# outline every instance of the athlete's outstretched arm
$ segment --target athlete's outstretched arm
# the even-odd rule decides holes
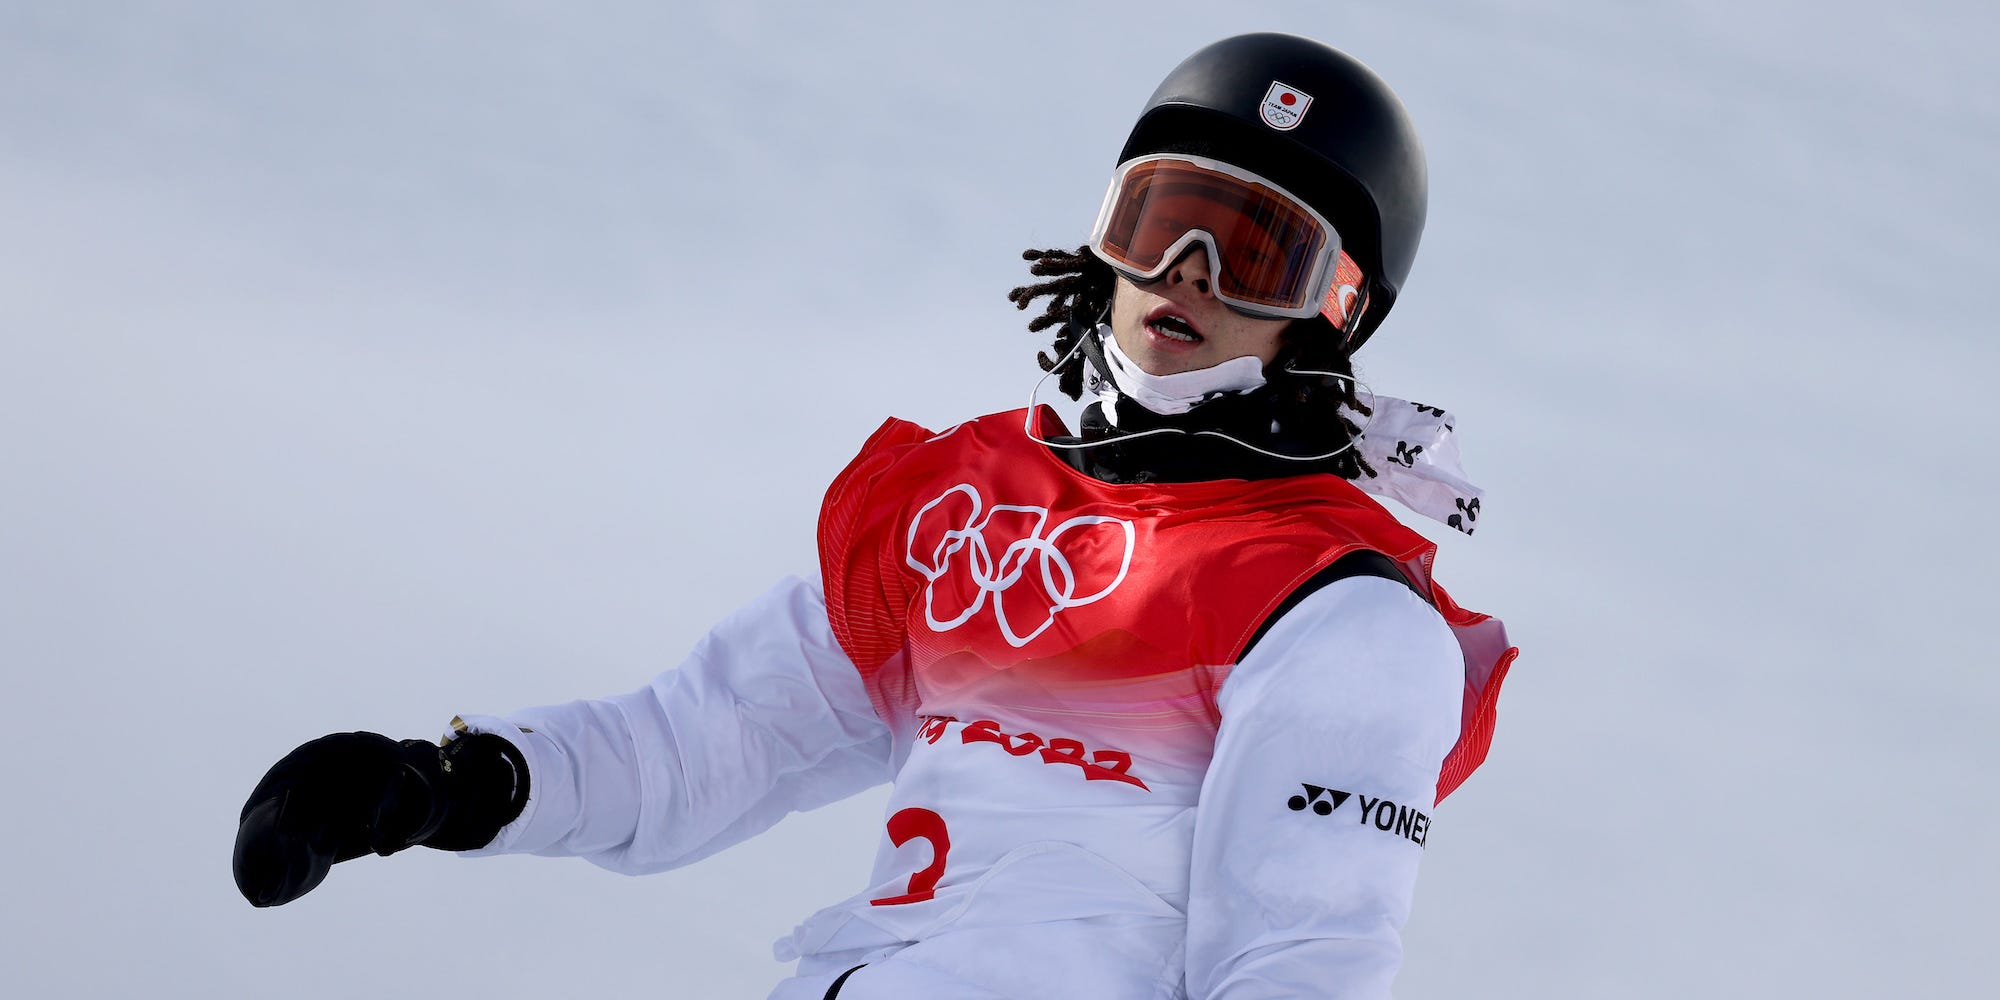
[[[1222,722],[1197,813],[1188,919],[1187,983],[1191,1000],[1296,1000],[1300,998],[1386,998],[1401,959],[1400,931],[1408,915],[1442,760],[1458,736],[1463,678],[1461,650],[1438,613],[1399,582],[1364,575],[1331,583],[1283,615],[1233,670],[1218,696]]]
[[[470,731],[493,733],[516,745],[528,764],[530,794],[523,812],[478,853],[530,853],[580,857],[625,874],[661,871],[697,861],[768,828],[789,812],[815,808],[890,780],[890,735],[871,705],[856,669],[832,637],[819,582],[789,578],[716,626],[681,665],[631,694],[517,711],[501,717],[463,716]]]

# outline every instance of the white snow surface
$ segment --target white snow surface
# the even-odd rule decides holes
[[[1434,198],[1415,276],[1361,364],[1374,388],[1456,411],[1468,468],[1490,495],[1477,537],[1419,524],[1443,543],[1440,576],[1466,604],[1504,615],[1521,647],[1489,765],[1437,812],[1398,988],[1401,997],[1972,996],[1989,988],[2000,786],[1989,774],[2000,679],[1981,619],[1992,595],[1996,345],[1984,296],[1999,249],[2000,9],[1987,2],[1385,3],[525,3],[121,3],[0,3],[0,669],[8,691],[0,958],[13,996],[761,996],[780,975],[767,944],[818,905],[858,889],[881,818],[879,792],[788,821],[762,839],[685,871],[637,880],[547,859],[462,860],[428,851],[349,864],[295,905],[259,912],[236,896],[227,863],[238,807],[266,766],[298,742],[334,730],[434,736],[451,716],[627,690],[678,659],[708,624],[782,574],[809,570],[819,492],[885,415],[941,426],[1025,400],[1039,343],[1002,296],[1024,277],[1021,248],[1080,244],[1135,110],[1183,54],[1241,29],[1316,35],[1367,60],[1403,94],[1428,144]]]

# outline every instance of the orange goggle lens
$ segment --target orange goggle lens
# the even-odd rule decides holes
[[[1150,280],[1162,274],[1195,240],[1205,237],[1216,257],[1213,279],[1217,297],[1240,308],[1277,315],[1308,316],[1326,306],[1335,260],[1346,261],[1339,252],[1338,237],[1329,224],[1282,190],[1249,176],[1180,158],[1158,158],[1134,162],[1119,172],[1099,222],[1092,246],[1109,262],[1137,278]]]

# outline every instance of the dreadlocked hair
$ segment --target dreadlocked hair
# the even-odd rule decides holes
[[[1353,441],[1363,429],[1349,415],[1372,416],[1373,410],[1358,394],[1347,339],[1322,316],[1293,321],[1281,334],[1281,349],[1272,367],[1272,418],[1279,428],[1310,435],[1310,428],[1324,428],[1331,413],[1337,433],[1326,439],[1326,451]],[[1072,399],[1082,398],[1086,361],[1076,346],[1108,316],[1117,279],[1116,272],[1082,245],[1074,250],[1030,249],[1022,252],[1032,275],[1046,280],[1012,288],[1007,298],[1024,312],[1036,299],[1048,298],[1042,312],[1027,323],[1031,333],[1057,328],[1052,346],[1036,355],[1043,372],[1055,372],[1058,389]],[[1350,480],[1379,474],[1353,446],[1316,467]],[[1290,369],[1334,372],[1341,377],[1287,374]]]
[[[1013,288],[1007,295],[1019,310],[1026,310],[1035,299],[1045,297],[1049,299],[1042,313],[1029,321],[1028,330],[1037,334],[1055,326],[1059,328],[1049,351],[1038,352],[1037,359],[1044,372],[1057,372],[1057,388],[1071,399],[1081,399],[1086,361],[1076,349],[1081,337],[1094,330],[1096,323],[1108,314],[1117,277],[1113,269],[1090,252],[1085,245],[1072,250],[1024,250],[1021,257],[1030,263],[1031,274],[1048,280]]]

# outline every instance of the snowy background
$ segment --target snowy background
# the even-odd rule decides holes
[[[1430,148],[1432,219],[1413,280],[1361,365],[1376,389],[1456,410],[1470,469],[1492,495],[1477,539],[1445,538],[1441,576],[1466,604],[1505,615],[1522,647],[1490,764],[1438,814],[1398,991],[1410,997],[1984,996],[2000,886],[1994,728],[2000,680],[1981,620],[1992,615],[1996,349],[1984,291],[2000,248],[2000,14],[1990,2],[1290,3],[65,3],[0,0],[0,663],[9,715],[0,744],[0,961],[11,996],[759,997],[782,973],[767,946],[808,911],[860,888],[881,817],[879,792],[808,815],[690,871],[627,880],[570,860],[463,860],[425,850],[347,865],[299,904],[257,912],[236,896],[227,867],[237,808],[264,768],[300,741],[338,729],[433,737],[451,716],[627,690],[676,662],[707,624],[784,574],[813,572],[812,519],[823,486],[885,415],[939,425],[1025,401],[1038,343],[1002,296],[1023,277],[1019,249],[1081,242],[1128,124],[1159,78],[1188,51],[1238,30],[1292,29],[1363,57],[1403,94]]]

